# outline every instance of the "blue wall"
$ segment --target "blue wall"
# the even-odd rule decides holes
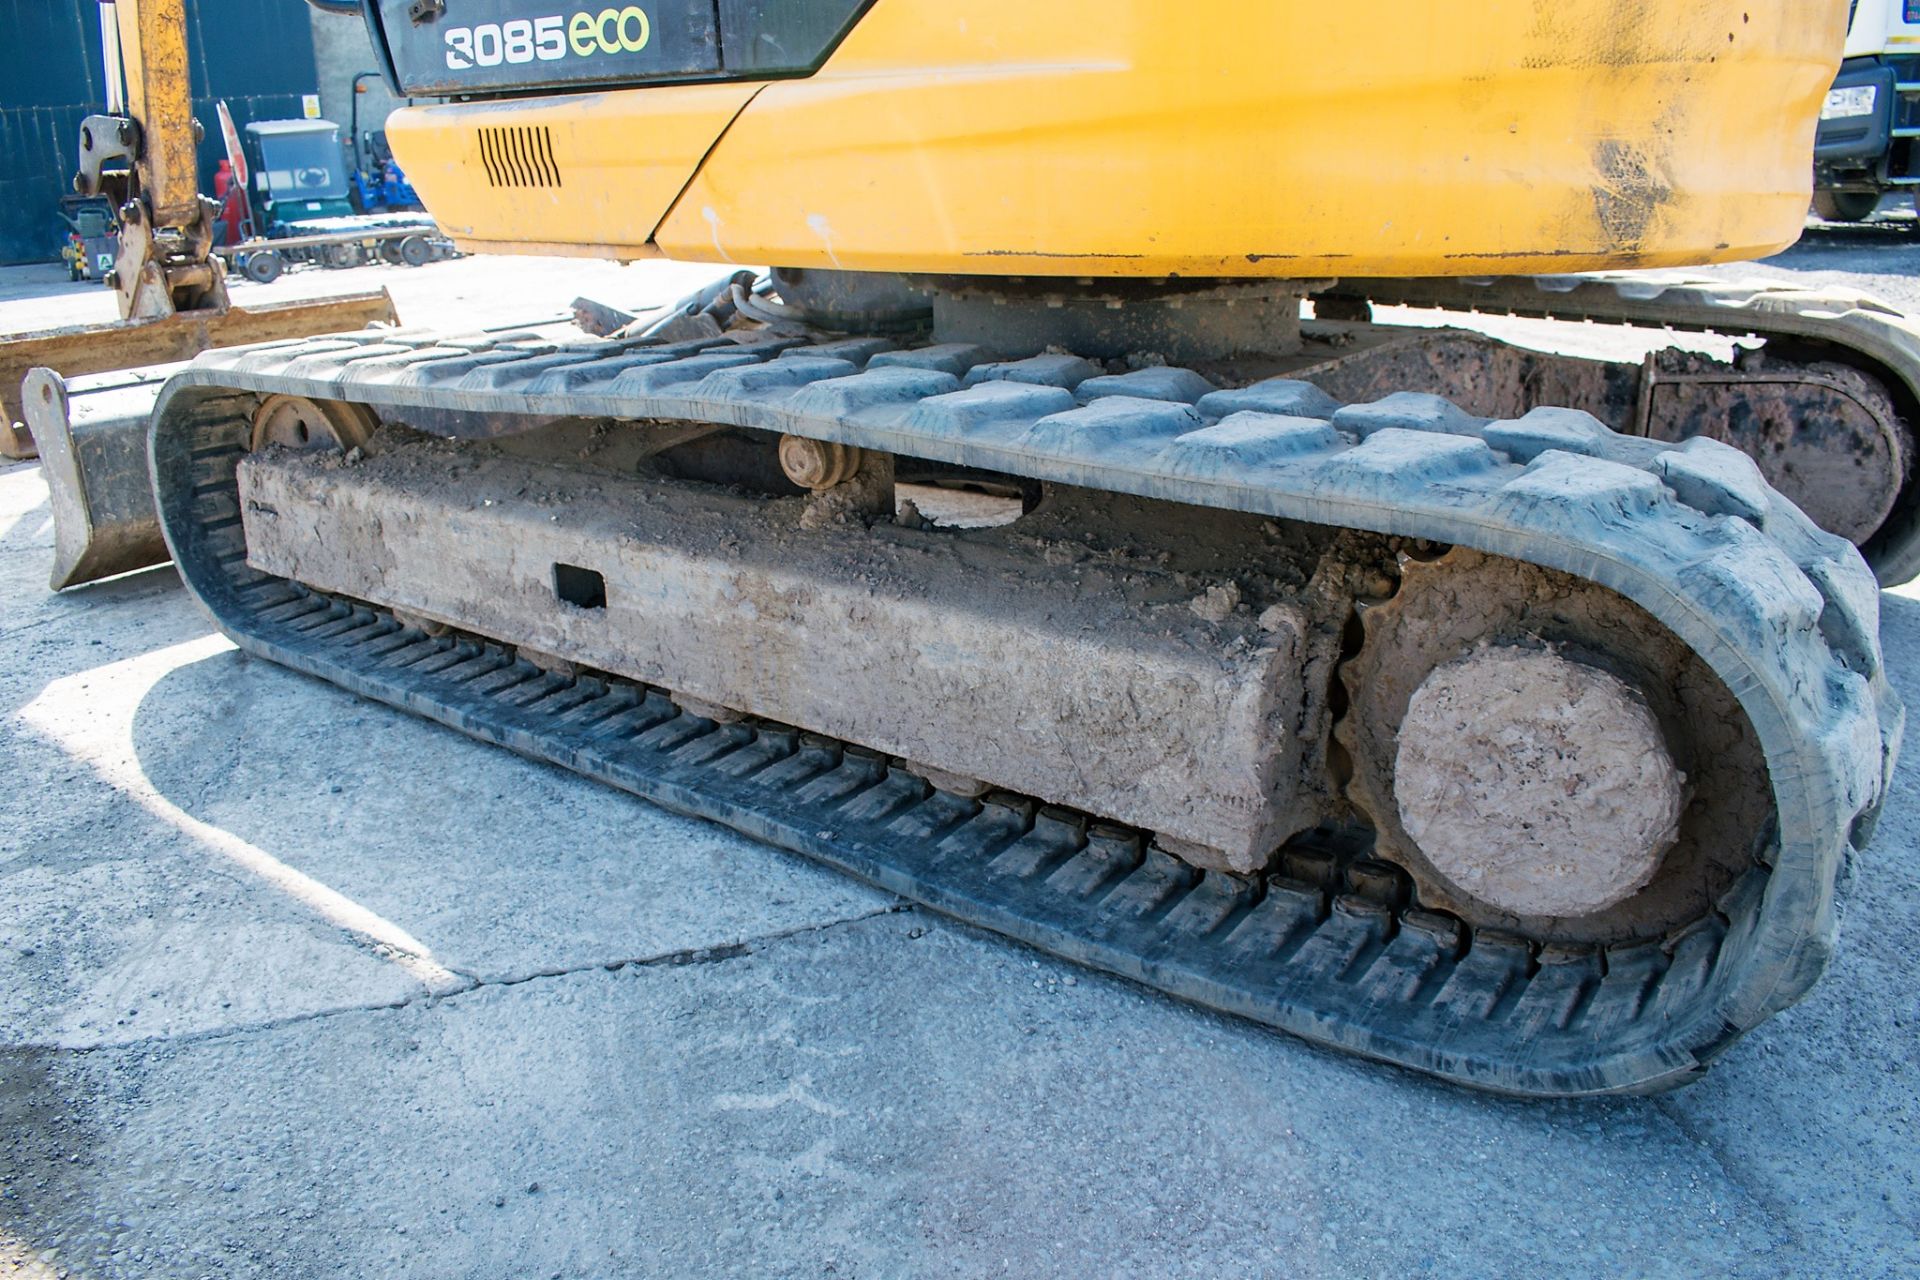
[[[0,263],[56,260],[64,227],[58,216],[60,196],[71,190],[80,120],[105,108],[98,0],[0,0]],[[195,109],[206,133],[200,154],[202,188],[210,194],[214,166],[224,154],[213,104],[224,98],[238,121],[300,117],[302,95],[318,92],[308,5],[302,0],[186,0]]]

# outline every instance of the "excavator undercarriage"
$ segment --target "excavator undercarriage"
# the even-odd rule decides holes
[[[936,327],[859,336],[806,330],[793,309],[748,298],[728,331],[681,341],[369,333],[207,355],[169,383],[156,416],[152,455],[166,535],[190,587],[248,650],[818,858],[935,908],[1220,1009],[1482,1087],[1532,1095],[1646,1090],[1685,1080],[1736,1034],[1806,990],[1829,948],[1836,871],[1870,829],[1901,718],[1878,663],[1875,586],[1850,545],[1813,525],[1735,448],[1698,436],[1678,447],[1610,431],[1586,411],[1542,406],[1505,418],[1414,390],[1343,402],[1324,385],[1380,386],[1402,337],[1357,322],[1306,321],[1290,353],[1221,350],[1175,365],[1153,353],[1000,355]]]
[[[1805,217],[1807,147],[1844,24],[1839,0],[1515,6],[1448,0],[1383,23],[1362,7],[837,0],[804,8],[678,0],[565,16],[519,0],[314,0],[365,20],[396,92],[443,100],[395,112],[388,135],[435,216],[466,249],[710,260],[737,274],[604,340],[538,328],[450,335],[386,328],[207,352],[165,382],[147,439],[154,500],[66,507],[159,531],[190,589],[245,650],[822,861],[931,908],[1216,1009],[1476,1087],[1532,1096],[1654,1091],[1691,1079],[1738,1036],[1809,990],[1833,946],[1840,869],[1871,838],[1904,723],[1878,652],[1877,588],[1920,572],[1920,326],[1860,296],[1621,271],[1741,260],[1785,245]],[[127,416],[81,431],[77,395],[39,371],[28,404],[70,459],[129,458]],[[1632,346],[1495,340],[1490,315],[1578,322]],[[112,570],[83,537],[64,582]]]

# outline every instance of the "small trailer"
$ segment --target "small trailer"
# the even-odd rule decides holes
[[[417,218],[395,219],[370,215],[326,220],[343,226],[338,229],[296,235],[252,239],[236,245],[218,246],[213,250],[252,282],[267,283],[279,277],[288,266],[311,263],[329,269],[344,269],[378,261],[393,265],[416,266],[459,255],[450,241],[434,223]]]

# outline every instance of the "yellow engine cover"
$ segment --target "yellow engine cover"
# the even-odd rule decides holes
[[[878,0],[816,75],[798,80],[628,89],[550,98],[404,108],[389,119],[389,140],[429,208],[463,248],[933,273],[1074,276],[1401,276],[1555,272],[1737,260],[1773,252],[1797,238],[1808,206],[1813,125],[1843,48],[1847,0],[1438,0],[1394,7],[1281,0]]]

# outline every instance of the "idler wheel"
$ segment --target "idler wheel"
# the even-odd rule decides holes
[[[251,447],[255,452],[271,444],[298,450],[329,449],[348,450],[365,444],[378,424],[372,411],[359,404],[276,394],[266,397],[254,413]]]
[[[1766,763],[1739,703],[1700,657],[1641,608],[1604,587],[1568,574],[1457,547],[1432,556],[1402,555],[1374,597],[1357,602],[1360,623],[1339,673],[1345,702],[1334,729],[1348,799],[1374,833],[1373,855],[1409,872],[1419,906],[1551,944],[1601,944],[1662,936],[1707,916],[1739,879],[1764,864],[1774,827]]]

